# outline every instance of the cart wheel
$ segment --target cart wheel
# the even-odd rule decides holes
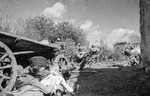
[[[7,92],[12,90],[12,88],[13,88],[16,81],[17,72],[16,74],[17,63],[15,58],[12,52],[4,43],[0,42],[0,92],[4,92],[8,91]]]

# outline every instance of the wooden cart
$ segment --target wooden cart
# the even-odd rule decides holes
[[[57,52],[61,50],[61,46],[57,44],[53,44],[53,43],[48,45],[42,44],[40,42],[29,39],[14,35],[4,32],[0,32],[0,92],[9,91],[11,91],[13,88],[16,81],[17,71],[16,73],[17,65],[20,65],[24,67],[24,68],[28,66],[29,64],[28,60],[32,57],[35,56],[43,56],[48,59],[53,63],[53,58],[55,58],[59,55],[54,54]],[[57,57],[58,62],[62,63],[66,62],[65,59],[65,57],[60,56],[59,60]]]

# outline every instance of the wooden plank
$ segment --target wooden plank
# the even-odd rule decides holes
[[[14,55],[26,54],[35,53],[34,51],[25,51],[21,52],[13,52]]]
[[[50,53],[56,50],[56,49],[60,50],[61,48],[61,46],[57,44],[52,43],[48,43],[50,44],[48,45],[43,44],[38,41],[33,40],[19,36],[14,35],[9,33],[3,32],[0,31],[0,41],[6,44],[13,52],[24,51],[33,51],[42,52],[40,51],[44,52],[42,51],[50,52]]]

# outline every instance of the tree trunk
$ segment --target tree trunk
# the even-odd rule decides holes
[[[140,8],[140,25],[141,41],[141,51],[142,63],[143,67],[147,70],[144,71],[149,72],[150,72],[150,0],[140,0],[139,4]]]

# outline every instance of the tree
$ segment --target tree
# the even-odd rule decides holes
[[[12,20],[7,18],[0,18],[0,31],[6,32],[9,33],[12,31]]]
[[[37,16],[33,18],[31,18],[26,20],[25,37],[39,41],[44,40],[42,39],[47,39],[49,36],[53,35],[54,30],[55,26],[54,28],[54,23],[52,19],[47,18],[44,16]]]
[[[60,37],[64,42],[66,38],[67,39],[72,39],[76,44],[80,42],[81,44],[82,42],[82,44],[86,42],[86,37],[82,30],[77,27],[73,26],[71,23],[67,22],[60,22],[60,24],[59,22],[57,26],[56,24],[56,32],[54,34],[57,36],[55,37]]]
[[[87,42],[86,41],[86,37],[84,33],[83,34],[82,30],[77,27],[73,26],[71,23],[67,22],[61,22],[57,24],[54,24],[54,21],[51,19],[44,16],[35,16],[37,17],[27,19],[25,22],[26,24],[24,35],[25,37],[39,41],[44,40],[42,39],[46,39],[50,42],[53,42],[53,40],[59,37],[63,41],[65,41],[67,39],[71,39],[76,43],[80,42],[81,43]]]

